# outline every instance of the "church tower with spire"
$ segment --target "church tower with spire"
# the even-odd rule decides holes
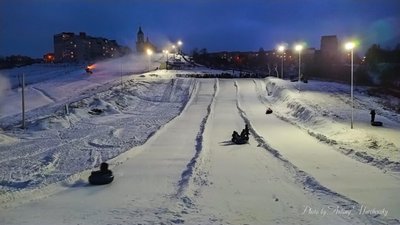
[[[156,51],[156,47],[150,42],[148,36],[145,41],[144,35],[144,31],[143,33],[142,29],[140,25],[138,32],[137,33],[136,50],[139,53],[145,53],[147,49],[151,49],[154,53]]]

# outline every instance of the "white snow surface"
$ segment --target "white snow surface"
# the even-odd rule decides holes
[[[93,75],[85,75],[81,67],[69,68],[71,72],[65,74],[64,69],[37,66],[37,70],[52,74],[52,69],[57,77],[52,79],[39,78],[27,86],[27,97],[35,102],[28,107],[26,130],[19,129],[19,105],[13,102],[20,98],[20,90],[10,89],[3,95],[0,137],[0,207],[0,224],[256,224],[400,224],[400,201],[397,196],[400,190],[399,167],[399,115],[384,106],[389,100],[368,96],[365,88],[356,88],[355,130],[349,128],[350,105],[347,94],[348,85],[313,81],[301,85],[299,93],[296,84],[274,78],[260,79],[210,79],[176,78],[176,74],[217,74],[222,72],[203,68],[182,71],[156,70],[145,73],[148,58],[138,59],[135,69],[124,62],[127,58],[98,63]],[[86,182],[90,171],[104,161],[108,161],[115,176],[113,184],[102,186],[91,186]],[[251,127],[249,144],[235,145],[230,142],[232,130],[241,131],[246,122]],[[376,128],[369,125],[369,111],[372,107],[377,110],[377,120],[384,122],[384,127]],[[270,106],[275,112],[267,116],[264,110]],[[153,68],[163,56],[154,56]],[[29,73],[35,66],[19,69]],[[69,115],[65,111],[65,105],[69,105]],[[390,99],[390,104],[396,103],[397,99]]]
[[[360,161],[368,163],[382,169],[391,171],[400,172],[400,115],[396,110],[400,110],[400,99],[388,96],[378,97],[369,95],[367,87],[355,87],[354,96],[354,129],[351,129],[351,108],[350,85],[341,84],[332,82],[312,81],[306,84],[300,82],[300,91],[298,91],[299,83],[282,80],[274,78],[268,78],[266,81],[266,87],[261,87],[263,92],[267,90],[264,101],[265,104],[273,109],[275,114],[282,119],[296,125],[305,130],[311,135],[322,141],[334,146],[337,150]],[[377,114],[375,120],[383,122],[383,127],[374,127],[370,125],[370,109],[375,109]]]

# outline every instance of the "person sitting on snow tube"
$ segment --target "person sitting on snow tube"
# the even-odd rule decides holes
[[[242,130],[241,134],[239,136],[238,132],[234,131],[232,135],[232,139],[231,141],[236,144],[243,144],[247,143],[249,139],[248,134],[249,136],[248,131],[248,127],[246,127],[246,128]]]
[[[266,110],[266,114],[271,114],[273,112],[271,108],[269,108]]]
[[[235,143],[236,143],[236,142],[240,137],[237,131],[233,131],[232,137],[231,141]]]
[[[241,138],[247,139],[248,141],[249,135],[249,129],[247,124],[246,124],[244,129],[242,130],[241,135],[240,133]]]
[[[112,182],[114,178],[114,177],[111,170],[108,169],[108,164],[104,162],[100,164],[100,170],[98,171],[92,171],[91,175],[89,177],[89,183],[95,185],[99,185],[108,184]]]

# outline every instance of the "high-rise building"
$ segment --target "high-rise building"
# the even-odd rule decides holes
[[[109,40],[104,38],[87,36],[85,32],[81,32],[77,35],[71,32],[62,32],[62,33],[54,35],[54,48],[55,62],[84,62],[107,58],[117,57],[127,53],[130,50],[126,47],[123,47],[117,44],[116,40]]]
[[[322,36],[321,39],[321,43],[320,54],[322,58],[325,62],[329,62],[329,63],[333,64],[337,63],[339,58],[338,47],[338,40],[336,35],[330,35],[328,36]]]

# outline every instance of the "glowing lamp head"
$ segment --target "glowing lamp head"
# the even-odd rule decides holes
[[[279,47],[278,45],[278,50],[279,52],[283,52],[285,49],[286,48],[282,45],[280,45]]]
[[[149,56],[153,54],[153,51],[151,49],[147,49],[146,51],[148,56],[149,54]]]
[[[350,50],[354,49],[355,45],[354,42],[349,42],[345,44],[345,48],[346,50]]]
[[[183,42],[182,44],[182,41],[178,40],[180,41],[177,42],[178,46],[182,46]]]
[[[303,47],[303,46],[299,44],[295,46],[295,50],[299,52],[302,51]]]
[[[91,64],[93,65],[89,65],[88,64],[87,69],[92,70],[95,68],[95,64]]]
[[[85,70],[87,74],[92,74],[93,73],[93,69],[95,69],[95,64],[91,64],[93,65],[88,65],[85,69]]]
[[[172,48],[175,49],[177,47],[174,45],[172,45]]]

